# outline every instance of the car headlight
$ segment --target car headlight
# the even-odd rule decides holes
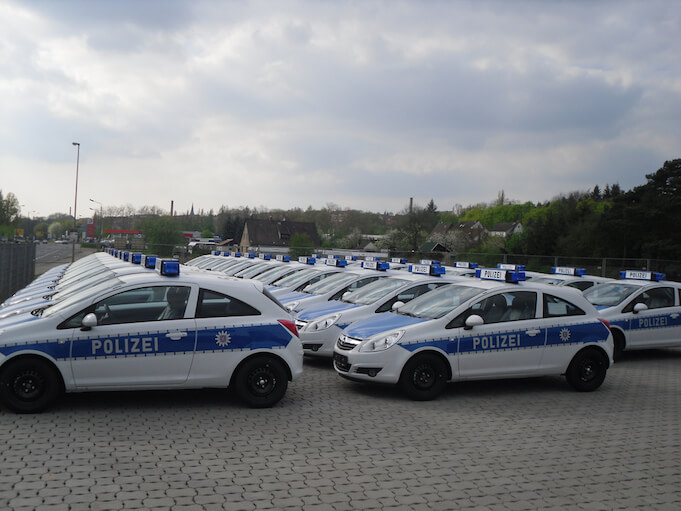
[[[314,332],[326,329],[330,327],[336,323],[341,316],[339,312],[330,316],[308,323],[304,330],[306,332]]]
[[[404,330],[398,330],[385,335],[381,335],[370,339],[361,345],[359,349],[360,352],[374,352],[386,350],[398,342],[403,336],[405,332]]]
[[[295,308],[299,305],[299,301],[293,301],[295,302],[291,302],[284,304],[285,309],[289,312],[293,312]]]

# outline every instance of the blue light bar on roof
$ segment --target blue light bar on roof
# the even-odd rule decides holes
[[[436,260],[421,259],[419,264],[424,265],[428,265],[432,266],[441,265],[441,262]]]
[[[283,262],[290,262],[290,256],[288,255],[282,255],[280,254],[276,256],[276,261]]]
[[[167,276],[179,276],[180,272],[180,265],[179,261],[172,259],[158,259],[157,257],[155,267],[156,271],[162,275]]]
[[[662,273],[648,271],[630,270],[620,271],[620,278],[624,279],[641,280],[658,281],[662,280],[666,280],[666,275]]]
[[[582,268],[566,267],[552,267],[551,273],[559,275],[578,276],[582,276],[587,274],[586,269]]]
[[[369,262],[377,261],[375,262],[382,260],[378,257],[374,256],[366,256],[364,259],[364,261],[371,261]]]
[[[253,259],[257,257],[256,253],[250,252],[252,253],[248,253],[247,256],[248,258]]]
[[[498,269],[514,271],[522,272],[526,271],[526,269],[525,265],[520,265],[504,263],[500,263],[496,265]]]
[[[331,266],[340,267],[344,267],[348,264],[347,260],[342,259],[328,258],[326,259],[325,260],[325,264]]]
[[[456,268],[473,269],[477,268],[479,266],[478,263],[472,262],[471,262],[458,261],[454,263],[454,267]]]
[[[435,276],[444,275],[446,271],[445,267],[438,264],[410,264],[408,270],[409,272],[417,274],[430,275]]]
[[[129,261],[130,259],[130,252],[126,251],[124,251],[122,259],[125,261]]]
[[[142,255],[141,253],[133,253],[131,256],[131,263],[136,264],[140,264]]]
[[[392,258],[388,261],[391,263],[401,264],[405,264],[409,261],[405,258],[400,258],[394,257],[396,258]]]
[[[271,260],[271,254],[267,254],[261,253],[257,256],[261,259],[266,261]]]
[[[485,280],[492,280],[513,283],[524,281],[526,280],[524,271],[517,271],[504,269],[482,268],[477,268],[475,277]]]
[[[314,257],[308,257],[302,256],[298,258],[298,262],[302,264],[307,264],[312,265],[316,264],[317,259]]]
[[[230,254],[235,257],[241,257],[241,253],[239,252],[231,252]]]
[[[141,259],[140,264],[146,268],[155,269],[157,257],[159,256],[155,255],[142,255]]]
[[[390,267],[389,263],[385,262],[382,262],[378,260],[365,260],[361,262],[361,268],[368,269],[384,271],[389,269]]]

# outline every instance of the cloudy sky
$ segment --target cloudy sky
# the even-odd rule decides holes
[[[92,198],[107,208],[155,206],[169,212],[172,200],[177,211],[245,206],[270,209],[336,206],[378,212],[403,210],[412,196],[419,206],[433,198],[440,211],[496,199],[500,190],[513,201],[546,201],[560,194],[616,183],[626,190],[646,182],[645,176],[681,154],[681,1],[664,1],[415,1],[319,1],[0,0],[0,191],[17,195],[24,215],[36,216],[70,212],[74,204],[77,149],[71,142],[80,142],[77,216],[91,216]]]

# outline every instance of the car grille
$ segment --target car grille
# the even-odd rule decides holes
[[[336,346],[340,349],[345,351],[349,351],[355,348],[361,341],[358,339],[351,338],[345,335],[341,335],[338,340]]]

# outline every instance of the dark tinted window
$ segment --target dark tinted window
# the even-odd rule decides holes
[[[199,298],[196,315],[197,318],[221,317],[261,315],[259,310],[240,300],[214,291],[201,289],[199,294]]]

